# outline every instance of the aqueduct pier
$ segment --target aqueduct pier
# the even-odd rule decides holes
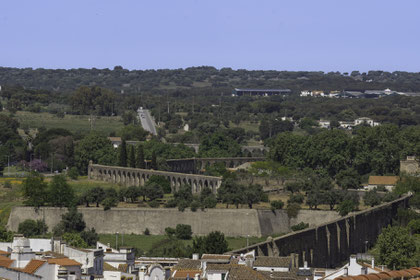
[[[100,180],[128,186],[134,185],[137,186],[143,186],[149,179],[153,175],[165,176],[170,183],[172,192],[178,191],[182,184],[189,184],[192,188],[192,193],[200,193],[203,188],[208,187],[212,190],[213,193],[216,193],[222,182],[222,178],[220,177],[171,172],[144,169],[110,166],[94,164],[91,161],[88,167],[88,178],[91,179]]]

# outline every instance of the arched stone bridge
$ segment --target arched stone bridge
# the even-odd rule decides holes
[[[88,178],[91,179],[100,180],[129,186],[133,185],[138,186],[143,186],[153,174],[163,176],[170,181],[172,192],[178,191],[182,184],[187,184],[191,185],[193,194],[200,193],[205,187],[209,187],[215,195],[222,182],[222,178],[220,177],[178,173],[172,172],[143,169],[132,168],[113,166],[100,165],[90,162],[88,169]]]
[[[165,160],[172,172],[189,173],[196,173],[201,170],[205,169],[206,166],[210,166],[216,163],[224,163],[227,168],[234,168],[247,162],[264,161],[266,157],[233,157],[229,158],[195,158],[177,159],[173,159]]]

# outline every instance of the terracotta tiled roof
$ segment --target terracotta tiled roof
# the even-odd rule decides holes
[[[249,267],[242,265],[232,265],[232,266],[229,271],[229,279],[252,280],[266,280],[267,278],[261,273],[252,269]]]
[[[365,275],[351,276],[343,276],[335,278],[334,280],[375,280],[382,279],[384,280],[396,278],[404,278],[406,279],[411,278],[415,278],[420,276],[420,268],[418,267],[408,269],[395,271],[385,271],[378,273],[373,273]]]
[[[305,274],[301,274],[298,269],[295,268],[287,272],[283,272],[275,271],[277,272],[264,271],[260,271],[261,275],[262,274],[269,279],[273,279],[290,280],[301,280],[312,279],[312,275],[314,274],[312,269],[307,272],[311,275]]]
[[[371,185],[395,185],[399,179],[398,176],[369,176],[369,180],[368,184]]]
[[[177,270],[171,275],[173,276],[169,278],[173,280],[180,279],[185,280],[187,276],[188,276],[193,279],[196,274],[200,274],[201,275],[202,270],[188,269],[180,269],[182,270]]]
[[[0,255],[4,256],[8,256],[12,253],[6,251],[0,250]]]
[[[215,254],[203,254],[201,258],[202,259],[220,260],[218,259],[222,260],[228,260],[233,256],[231,255]]]
[[[3,267],[9,268],[10,266],[14,261],[9,258],[4,256],[0,256],[0,266]]]
[[[81,266],[81,263],[78,262],[72,259],[66,258],[50,258],[49,260],[48,258],[48,263],[53,264],[57,264],[61,266]]]
[[[178,263],[175,267],[174,269],[194,269],[199,270],[201,267],[201,261],[199,260],[184,259],[180,259]]]
[[[35,273],[42,265],[46,263],[46,261],[33,259],[24,267],[23,272],[25,272],[31,274]]]
[[[255,267],[285,267],[289,268],[291,265],[291,257],[272,257],[258,256],[255,261],[254,264]]]
[[[108,137],[108,138],[111,142],[120,141],[121,142],[122,141],[121,137]]]
[[[119,271],[119,270],[108,263],[106,262],[104,262],[103,266],[103,270],[106,271]]]
[[[218,264],[212,263],[214,264],[207,264],[206,267],[206,271],[227,271],[233,266],[230,264]]]

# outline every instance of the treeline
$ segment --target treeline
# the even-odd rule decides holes
[[[235,70],[228,68],[217,69],[209,66],[191,67],[183,69],[133,70],[123,69],[120,65],[111,69],[71,69],[67,70],[61,69],[37,69],[27,68],[23,69],[0,67],[0,81],[4,84],[19,84],[29,88],[45,89],[57,91],[71,91],[83,85],[97,85],[119,91],[123,90],[128,93],[134,93],[140,90],[150,90],[167,87],[190,88],[208,86],[219,88],[224,87],[259,87],[265,88],[276,87],[298,89],[304,88],[315,89],[328,89],[361,88],[381,88],[392,87],[397,90],[403,90],[420,91],[420,74],[398,71],[393,72],[379,71],[370,71],[364,74],[357,71],[350,73],[331,72],[327,73],[320,71],[316,72],[300,71],[277,71],[247,70],[243,69]]]
[[[400,159],[404,159],[407,155],[420,155],[420,129],[417,127],[409,127],[401,129],[393,125],[382,125],[375,127],[370,127],[360,126],[353,130],[352,135],[346,132],[338,129],[328,130],[321,130],[313,135],[303,136],[289,132],[281,133],[266,143],[270,146],[270,158],[284,166],[300,169],[308,168],[316,170],[323,170],[332,177],[340,176],[344,173],[363,175],[370,174],[379,175],[398,174]]]

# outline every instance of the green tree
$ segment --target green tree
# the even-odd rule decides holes
[[[336,176],[336,181],[339,186],[343,189],[346,190],[351,188],[352,189],[358,189],[360,186],[361,180],[360,176],[357,171],[352,168],[350,168],[345,170],[341,170]]]
[[[80,235],[79,233],[73,232],[66,232],[62,235],[62,239],[70,246],[72,246],[78,248],[87,248],[88,246],[88,244],[83,239]]]
[[[75,195],[73,190],[66,180],[65,176],[61,175],[55,175],[49,185],[49,189],[48,194],[50,204],[55,207],[69,207],[75,204]]]
[[[243,186],[238,184],[234,179],[228,178],[224,180],[223,181],[221,186],[218,190],[218,199],[224,203],[226,203],[226,208],[228,208],[230,203],[231,204],[232,204],[239,208],[239,205],[244,202],[244,195],[243,197],[244,188]]]
[[[345,216],[349,214],[351,212],[356,210],[357,208],[353,200],[349,199],[345,199],[338,205],[337,210],[341,216]]]
[[[115,151],[109,139],[100,135],[95,133],[91,133],[78,142],[75,148],[75,164],[78,169],[80,174],[86,174],[89,162],[91,160],[95,163],[99,164],[108,165],[116,165],[116,156]]]
[[[138,145],[137,151],[136,166],[138,168],[144,169],[145,167],[145,159],[144,154],[143,145]]]
[[[378,205],[381,203],[381,198],[377,192],[375,191],[377,190],[367,191],[363,199],[365,204],[365,205],[369,205],[371,207]]]
[[[68,173],[69,178],[71,178],[73,180],[77,180],[79,175],[79,173],[76,167],[71,167]]]
[[[45,204],[48,200],[48,193],[47,189],[48,187],[46,182],[44,182],[44,177],[40,174],[36,172],[32,172],[23,182],[23,195],[26,199],[24,203],[29,206],[33,206],[36,208],[46,205]]]
[[[169,180],[163,176],[159,175],[153,175],[149,177],[148,184],[155,184],[161,187],[164,192],[164,193],[168,194],[172,192]]]
[[[413,256],[414,257],[416,249],[415,240],[410,234],[408,228],[394,227],[389,226],[383,230],[383,232],[378,236],[377,245],[379,252],[379,262],[386,265],[388,267],[394,269],[400,269],[409,268],[415,265]]]
[[[96,207],[99,207],[99,204],[105,199],[106,195],[104,189],[100,187],[93,187],[89,192],[90,197],[92,200],[92,202],[96,203]]]
[[[263,200],[264,198],[264,194],[262,186],[257,184],[258,185],[251,185],[247,187],[245,187],[244,196],[244,202],[248,204],[249,208],[252,209],[253,205],[254,204],[259,202]]]
[[[130,146],[129,161],[129,166],[133,168],[137,167],[136,166],[135,151],[134,146]]]
[[[150,165],[150,169],[155,170],[157,170],[158,169],[157,160],[156,152],[154,150],[152,153]]]
[[[283,209],[284,205],[284,202],[280,200],[272,200],[274,201],[270,201],[271,209],[274,210]]]
[[[118,165],[123,167],[127,167],[127,148],[125,139],[122,139],[121,145],[119,147],[119,160]]]
[[[154,182],[150,182],[150,184],[148,180],[145,185],[145,196],[150,200],[152,201],[163,197],[164,193],[162,187]]]
[[[54,230],[55,234],[61,235],[65,233],[81,232],[85,229],[86,225],[83,219],[83,214],[78,212],[76,207],[71,207],[73,208],[69,208],[68,212],[62,215],[62,219],[60,223],[58,224]]]
[[[96,246],[97,241],[99,241],[99,235],[96,233],[95,228],[91,228],[91,229],[86,231],[86,230],[81,232],[80,235],[81,238],[85,241],[88,246]]]
[[[203,237],[198,237],[194,238],[193,243],[193,247],[192,249],[194,253],[198,253],[201,254],[205,253],[212,254],[222,254],[228,251],[228,244],[226,239],[225,238],[224,234],[218,231],[214,231],[212,232],[211,232],[207,235]]]
[[[192,234],[192,230],[190,225],[182,224],[177,224],[175,231],[175,235],[178,239],[182,239],[186,240],[191,239]]]
[[[33,237],[38,235],[45,234],[48,230],[48,228],[44,221],[40,220],[35,220],[27,219],[18,225],[18,233],[24,234],[23,235],[28,238]]]

